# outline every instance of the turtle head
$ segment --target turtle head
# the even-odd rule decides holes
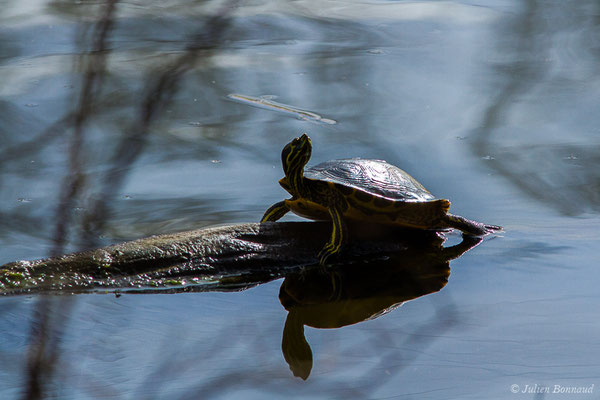
[[[297,188],[301,185],[301,181],[303,177],[303,171],[304,167],[308,162],[311,156],[312,148],[310,139],[305,133],[301,136],[294,139],[283,148],[282,155],[282,163],[284,172],[288,180],[288,182],[292,188]]]

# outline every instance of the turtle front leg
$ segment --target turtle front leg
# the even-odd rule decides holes
[[[332,230],[331,237],[329,241],[320,252],[318,256],[321,265],[325,265],[328,258],[339,253],[346,239],[346,225],[343,219],[341,210],[335,208],[330,208],[329,212],[332,222]]]
[[[272,221],[276,221],[283,217],[287,213],[291,210],[289,208],[286,204],[284,200],[280,202],[276,203],[266,210],[261,220],[261,223]]]

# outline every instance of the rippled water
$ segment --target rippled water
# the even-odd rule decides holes
[[[280,280],[239,292],[217,292],[168,295],[87,295],[50,298],[46,303],[36,296],[0,298],[0,398],[14,398],[35,392],[35,383],[50,398],[319,398],[554,398],[555,385],[593,389],[572,399],[597,398],[599,389],[598,261],[600,194],[600,41],[600,6],[597,1],[377,2],[341,1],[171,2],[3,1],[0,26],[0,264],[105,245],[152,235],[223,223],[258,221],[266,208],[286,195],[276,182],[281,177],[280,150],[293,137],[308,131],[314,145],[312,162],[356,156],[383,159],[410,172],[434,194],[453,200],[452,212],[505,227],[505,233],[490,238],[452,263],[447,285],[438,292],[410,301],[364,322],[329,330],[305,320],[304,335],[313,355],[312,371],[306,380],[294,377],[281,344],[292,315],[279,301]],[[48,364],[36,381],[31,376],[38,342]],[[231,93],[268,101],[266,107],[230,99]]]

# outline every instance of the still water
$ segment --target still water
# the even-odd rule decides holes
[[[160,234],[218,224],[258,221],[266,208],[286,195],[276,182],[281,177],[280,150],[291,138],[307,131],[313,140],[313,163],[338,158],[358,157],[384,159],[410,172],[434,194],[453,200],[452,212],[506,228],[451,262],[432,291],[401,298],[360,319],[328,324],[287,310],[283,293],[294,285],[277,280],[244,291],[141,295],[16,296],[0,298],[0,398],[136,398],[278,399],[282,398],[433,399],[587,399],[600,397],[599,244],[600,178],[600,3],[594,0],[560,1],[273,1],[156,2],[9,0],[0,3],[0,265],[19,259],[34,259]],[[311,367],[290,363],[289,337],[313,354]],[[460,242],[459,234],[449,233],[448,246]]]

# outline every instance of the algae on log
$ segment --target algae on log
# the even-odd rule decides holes
[[[301,267],[318,263],[316,255],[330,236],[331,223],[326,222],[279,222],[275,223],[251,223],[212,227],[191,231],[155,236],[93,250],[33,261],[17,261],[0,266],[0,294],[8,295],[34,293],[68,293],[112,291],[157,292],[218,290],[240,290],[281,277]],[[398,230],[375,225],[361,224],[359,228],[351,226],[351,240],[340,261],[358,256],[379,255],[407,248],[407,241]],[[437,238],[436,247],[441,247],[442,240],[433,232],[420,232],[418,240],[428,242]],[[414,241],[416,233],[412,230],[409,236]]]

